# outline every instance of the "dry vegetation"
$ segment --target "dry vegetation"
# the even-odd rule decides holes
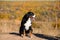
[[[34,24],[31,26],[35,27],[32,29],[34,29],[34,33],[39,33],[49,35],[56,36],[60,36],[60,31],[59,33],[60,29],[60,2],[55,1],[51,2],[53,1],[49,2],[0,2],[0,33],[11,32],[18,32],[20,26],[20,22],[24,14],[28,12],[29,11],[31,11],[35,13],[36,17],[36,21],[32,23]]]

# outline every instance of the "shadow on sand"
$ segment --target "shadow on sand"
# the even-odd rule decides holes
[[[53,36],[46,35],[42,34],[34,34],[35,36],[41,38],[49,40],[57,40],[59,39]]]
[[[59,39],[53,36],[46,35],[42,34],[34,34],[33,32],[33,36],[34,35],[37,37],[49,40],[59,40]],[[11,32],[13,33],[8,33],[10,34],[20,36],[19,33]]]
[[[20,36],[20,34],[15,32],[11,32],[13,33],[8,33],[10,34]]]

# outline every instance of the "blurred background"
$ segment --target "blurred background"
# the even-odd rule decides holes
[[[40,2],[36,1],[31,1],[33,2],[26,1],[14,2],[10,1],[12,2],[6,1],[7,2],[1,1],[0,2],[0,33],[4,33],[17,32],[19,31],[19,29],[22,18],[24,15],[25,14],[29,11],[35,12],[33,13],[36,15],[36,19],[33,23],[32,28],[33,26],[33,33],[37,33],[49,35],[56,36],[60,36],[60,2],[58,1],[38,1]]]

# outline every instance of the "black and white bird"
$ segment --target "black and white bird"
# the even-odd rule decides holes
[[[27,12],[29,13],[25,14],[21,22],[20,31],[19,29],[20,37],[23,33],[24,36],[28,34],[29,34],[30,38],[32,34],[33,29],[32,31],[32,25],[31,27],[32,23],[33,19],[34,21],[35,16],[33,12]]]

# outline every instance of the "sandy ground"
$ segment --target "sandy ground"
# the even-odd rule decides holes
[[[32,34],[32,38],[26,37],[21,37],[17,35],[5,34],[0,34],[0,40],[47,40],[45,39],[39,38],[33,35]]]
[[[27,36],[23,37],[19,36],[19,33],[0,33],[0,40],[60,40],[60,39],[57,38],[52,36],[48,36],[43,34],[34,34],[33,33],[32,38],[30,38]]]

